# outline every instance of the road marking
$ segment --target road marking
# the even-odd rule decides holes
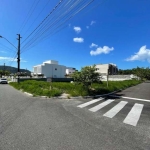
[[[130,99],[140,101],[150,102],[150,100],[146,99],[142,99],[129,97],[119,96],[111,95],[109,96],[122,98],[126,99]]]
[[[105,116],[111,118],[113,118],[125,105],[129,102],[123,101],[122,101],[119,103],[107,112],[102,116]]]
[[[90,111],[95,112],[99,110],[109,104],[115,100],[108,100],[96,106],[91,108],[90,110],[89,108]]]
[[[105,98],[100,98],[98,99],[92,100],[90,101],[77,106],[77,107],[82,108],[83,108],[90,105],[95,103],[104,99]]]
[[[143,104],[139,104],[135,103],[131,110],[128,114],[124,121],[123,122],[130,125],[136,126],[139,119],[144,105]]]

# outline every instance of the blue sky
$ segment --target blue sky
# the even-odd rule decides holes
[[[69,67],[74,67],[79,70],[83,67],[88,65],[97,64],[113,63],[117,65],[119,69],[129,69],[137,67],[149,67],[150,63],[150,22],[149,18],[150,10],[149,8],[150,4],[150,0],[101,0],[61,0],[18,0],[0,0],[0,35],[8,39],[17,48],[18,43],[16,34],[21,34],[21,68],[32,70],[33,65],[37,65],[47,60],[55,60],[59,61],[59,64]],[[0,41],[0,65],[6,64],[17,67],[16,56],[18,50],[8,43],[5,39],[1,38]],[[82,7],[86,7],[82,11],[78,12]],[[48,14],[49,15],[41,25],[41,23]],[[47,21],[47,24],[43,24]]]

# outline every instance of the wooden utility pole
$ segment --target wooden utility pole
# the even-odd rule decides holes
[[[109,68],[107,71],[107,86],[108,88],[108,84],[109,76]]]
[[[5,75],[5,64],[4,62],[3,74]]]
[[[18,54],[17,52],[18,56],[17,60],[18,66],[18,82],[19,84],[19,80],[20,70],[20,37],[21,39],[20,34],[16,34],[18,35]]]

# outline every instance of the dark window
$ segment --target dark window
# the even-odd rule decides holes
[[[57,70],[57,68],[54,69]]]

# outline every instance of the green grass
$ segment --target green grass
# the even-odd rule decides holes
[[[50,97],[59,96],[63,93],[66,93],[71,95],[72,96],[82,96],[95,95],[106,94],[120,89],[124,89],[138,84],[142,82],[141,81],[135,80],[117,81],[109,81],[108,86],[107,88],[107,82],[102,82],[101,84],[95,83],[93,83],[90,89],[89,89],[81,84],[70,83],[58,82],[49,83],[44,81],[40,81],[28,80],[29,81],[20,82],[19,84],[15,82],[10,82],[9,84],[15,88],[19,90],[24,90],[22,91],[28,92],[34,95],[35,96],[46,96]],[[50,87],[51,84],[51,89]]]

